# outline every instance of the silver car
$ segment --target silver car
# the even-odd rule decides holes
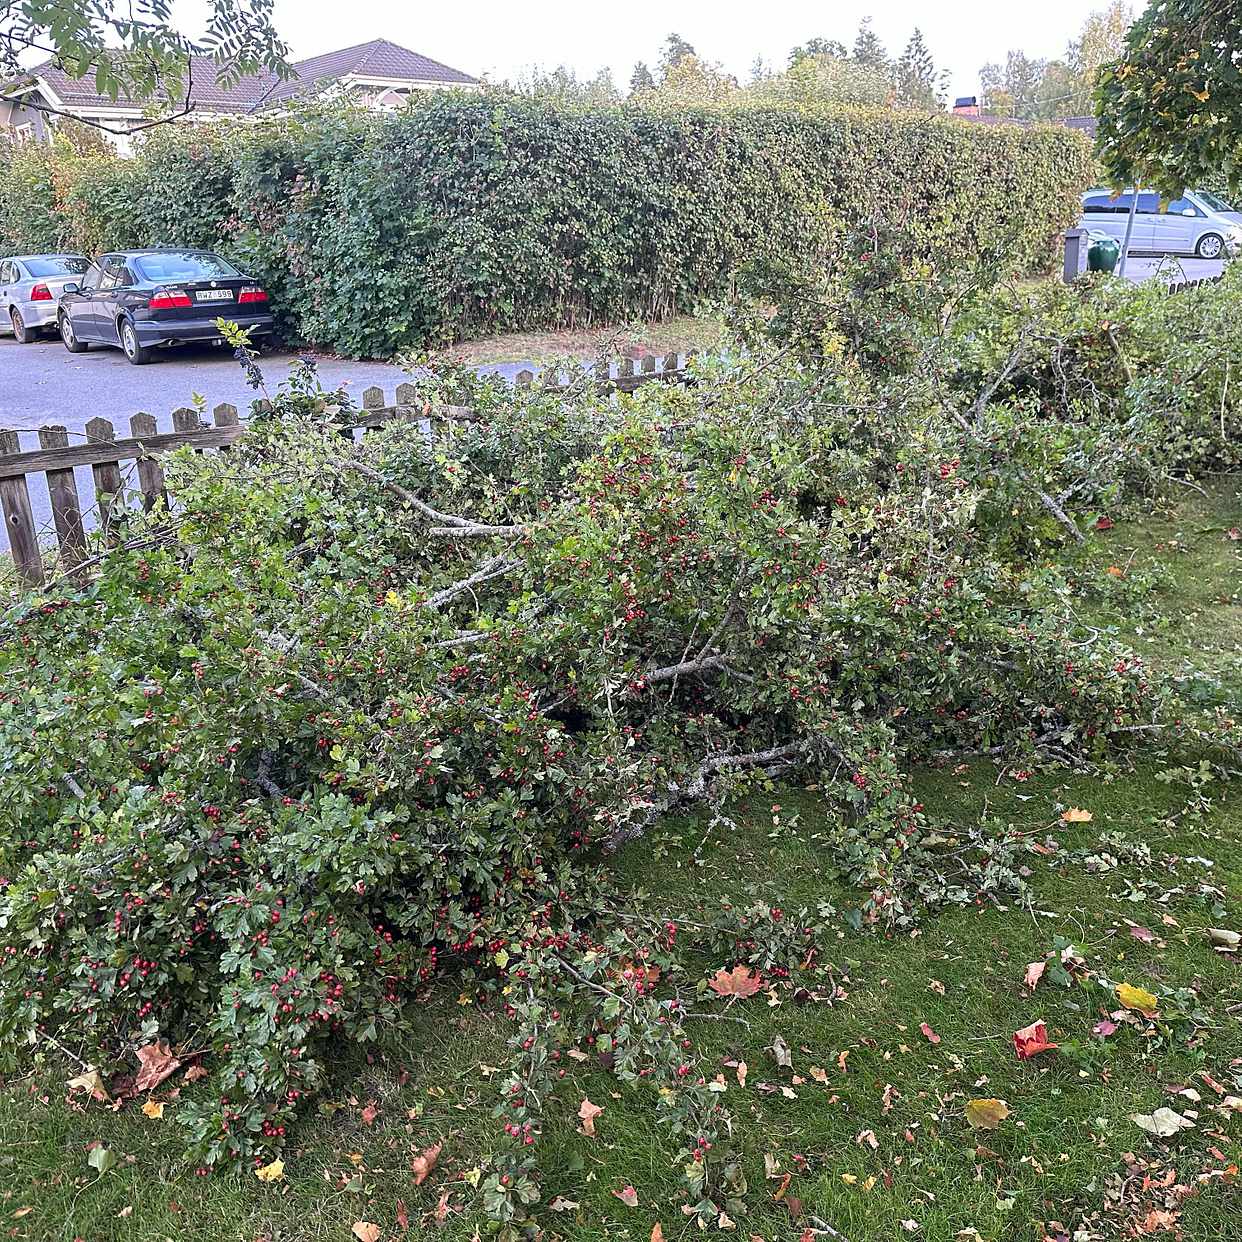
[[[65,284],[81,276],[90,266],[89,260],[83,255],[67,253],[7,257],[0,259],[0,332],[12,331],[18,342],[31,343],[44,328],[56,329],[58,301]]]
[[[1162,208],[1160,195],[1154,192],[1139,191],[1130,245],[1131,252],[1190,255],[1205,259],[1232,257],[1242,248],[1242,216],[1223,200],[1208,191],[1187,189],[1181,198],[1167,202]],[[1134,196],[1130,188],[1115,197],[1109,189],[1092,189],[1082,196],[1083,213],[1079,223],[1082,228],[1106,233],[1123,243]]]

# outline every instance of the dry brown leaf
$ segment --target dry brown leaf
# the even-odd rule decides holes
[[[367,1221],[359,1220],[352,1225],[352,1232],[359,1242],[378,1242],[382,1235],[382,1231],[379,1225]]]
[[[202,1064],[195,1064],[188,1069],[184,1076],[185,1083],[192,1083],[208,1076],[208,1071]]]
[[[373,1124],[379,1114],[379,1109],[375,1101],[371,1099],[361,1112],[361,1119],[363,1123],[369,1126]]]
[[[739,1061],[736,1068],[736,1073],[738,1085],[744,1089],[747,1077],[748,1067],[746,1061]]]
[[[418,1155],[413,1158],[411,1167],[414,1173],[414,1184],[418,1186],[423,1184],[436,1166],[443,1144],[440,1142],[425,1149]]]
[[[596,1136],[595,1120],[604,1110],[602,1106],[597,1106],[584,1097],[578,1111],[578,1116],[582,1122],[582,1132],[586,1135],[592,1137]]]
[[[653,1226],[650,1236],[650,1242],[664,1242],[664,1235],[661,1223],[657,1221]]]
[[[135,1091],[139,1093],[152,1090],[180,1066],[180,1060],[172,1055],[167,1043],[157,1041],[138,1049],[137,1054],[140,1066],[134,1085]]]
[[[1092,821],[1093,817],[1091,812],[1078,808],[1068,808],[1060,817],[1062,822],[1067,824],[1074,823],[1087,823]]]

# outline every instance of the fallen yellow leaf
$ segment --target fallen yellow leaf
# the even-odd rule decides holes
[[[165,1106],[163,1102],[159,1102],[149,1099],[143,1104],[141,1112],[150,1119],[162,1119]]]
[[[284,1162],[278,1158],[267,1165],[255,1170],[256,1177],[263,1182],[273,1182],[283,1179]]]
[[[965,1110],[966,1120],[973,1129],[995,1129],[1010,1113],[1008,1106],[1003,1100],[992,1098],[981,1098],[968,1101]]]
[[[108,1093],[104,1085],[99,1071],[94,1067],[87,1067],[83,1074],[69,1080],[66,1086],[70,1092],[81,1090],[88,1091],[93,1098],[101,1102],[107,1102],[109,1098]]]
[[[1060,816],[1062,823],[1087,823],[1092,821],[1093,817],[1092,813],[1083,809],[1077,808],[1069,808]]]
[[[1131,985],[1127,983],[1120,983],[1116,989],[1116,994],[1120,1002],[1124,1007],[1144,1013],[1148,1017],[1155,1016],[1158,1004],[1157,997],[1149,991]]]

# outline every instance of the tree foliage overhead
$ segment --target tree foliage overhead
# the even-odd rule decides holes
[[[980,84],[987,114],[1024,120],[1052,119],[1091,113],[1093,93],[1100,67],[1119,55],[1133,15],[1128,0],[1112,0],[1107,7],[1089,14],[1076,38],[1070,40],[1062,57],[1050,60],[1031,57],[1018,48],[1009,51],[1004,62],[990,62],[980,69]]]
[[[1242,68],[1238,63],[1242,42],[1242,8],[1232,0],[1155,0],[1128,33],[1121,58],[1102,69],[1096,98],[1100,157],[1114,185],[1141,184],[1175,196],[1188,186],[1205,183],[1242,187]]]
[[[130,0],[127,4],[105,0],[0,0],[0,99],[29,85],[28,66],[48,58],[72,77],[91,77],[99,93],[114,99],[124,98],[160,106],[178,103],[185,90],[187,57],[197,54],[214,58],[219,81],[226,85],[262,68],[285,73],[287,50],[273,26],[273,0],[210,0],[207,27],[200,36],[189,37],[172,24],[173,0]]]

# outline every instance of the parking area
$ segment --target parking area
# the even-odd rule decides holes
[[[241,369],[227,348],[201,345],[160,352],[152,365],[134,368],[118,349],[94,348],[83,354],[70,354],[56,337],[21,346],[10,336],[0,337],[0,429],[34,429],[50,423],[64,425],[71,433],[80,432],[91,417],[108,417],[121,432],[135,412],[154,414],[163,424],[171,410],[192,405],[195,392],[202,395],[210,406],[223,402],[235,404],[244,415],[257,394],[247,384]],[[317,359],[325,385],[347,382],[352,391],[379,384],[390,396],[409,375],[394,365],[334,359]],[[260,365],[268,385],[273,391],[299,355],[273,352],[262,355]]]
[[[228,348],[194,345],[160,352],[150,366],[134,367],[119,350],[96,348],[82,354],[70,354],[54,336],[23,346],[11,336],[0,336],[0,430],[17,430],[22,450],[38,448],[37,432],[40,427],[60,424],[69,432],[70,443],[81,442],[87,421],[97,416],[111,420],[119,435],[128,435],[129,419],[139,411],[155,415],[161,429],[171,430],[170,413],[177,408],[193,406],[195,393],[205,398],[208,409],[224,401],[235,405],[244,419],[256,395]],[[314,356],[324,385],[331,388],[344,383],[353,394],[376,384],[392,399],[397,385],[410,378],[410,373],[390,363],[362,362]],[[274,351],[263,353],[259,363],[269,390],[273,391],[301,355]],[[41,478],[29,488],[35,527],[50,534],[50,504],[45,483]],[[94,494],[89,468],[76,470],[79,495],[84,498]],[[509,363],[479,368],[511,377],[528,364]],[[7,554],[7,543],[0,541],[0,555]]]
[[[1169,280],[1194,280],[1217,277],[1223,273],[1224,261],[1220,259],[1212,260],[1166,256],[1131,256],[1127,260],[1125,278],[1137,283],[1160,277]]]

